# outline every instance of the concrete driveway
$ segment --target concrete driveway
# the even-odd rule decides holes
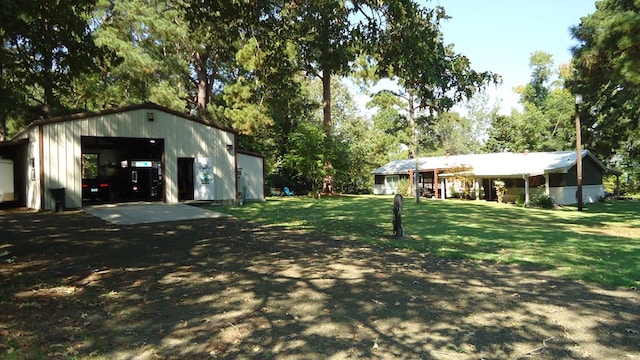
[[[125,225],[174,221],[228,217],[229,215],[212,211],[197,207],[184,204],[171,204],[155,202],[136,202],[132,203],[106,204],[87,206],[83,208],[85,212],[116,225]]]

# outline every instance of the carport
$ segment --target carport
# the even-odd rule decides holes
[[[26,195],[27,169],[26,156],[28,143],[28,139],[19,139],[10,141],[0,142],[0,158],[10,160],[13,162],[13,172],[14,198],[12,202],[15,205],[22,207],[26,206]]]

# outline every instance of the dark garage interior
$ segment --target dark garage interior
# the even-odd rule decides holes
[[[82,197],[83,205],[90,204],[112,202],[143,201],[164,201],[164,139],[108,137],[82,137],[81,141],[82,151]]]

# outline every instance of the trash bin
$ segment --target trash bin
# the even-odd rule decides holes
[[[56,212],[60,212],[64,211],[65,207],[65,188],[51,188],[50,191],[55,203],[54,211]]]

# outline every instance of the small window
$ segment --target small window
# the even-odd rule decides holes
[[[394,175],[390,176],[386,176],[385,180],[388,187],[396,187],[399,180],[399,176],[397,175]]]
[[[90,153],[86,154],[82,154],[82,177],[85,179],[94,179],[98,177],[98,154],[93,154]]]

